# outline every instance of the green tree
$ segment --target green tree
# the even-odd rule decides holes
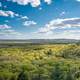
[[[73,74],[71,70],[69,70],[66,75],[67,75],[66,78],[66,80],[75,80]]]
[[[51,76],[51,80],[63,80],[63,72],[60,68],[59,64],[57,64],[59,63],[55,64],[54,69],[52,72]]]
[[[18,79],[16,80],[28,80],[28,78],[27,74],[23,71],[22,70],[18,76]]]
[[[52,55],[53,53],[54,52],[50,49],[46,52],[45,53],[48,57]]]

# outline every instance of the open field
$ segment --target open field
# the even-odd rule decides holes
[[[5,47],[0,46],[1,47],[0,50],[0,80],[80,80],[80,45],[74,44],[46,44],[42,45],[38,44],[15,44],[18,46],[16,46],[13,44],[5,44]]]

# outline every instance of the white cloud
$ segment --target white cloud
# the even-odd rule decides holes
[[[64,33],[66,33],[77,34],[79,33],[80,35],[80,30],[78,29],[76,30],[65,30]]]
[[[21,5],[26,5],[31,4],[32,7],[36,7],[40,5],[41,5],[41,1],[39,0],[7,0],[10,1],[16,2]],[[43,1],[47,3],[47,4],[51,4],[52,0],[45,0]]]
[[[4,13],[8,14],[8,16],[14,17],[15,13],[11,11],[7,11]]]
[[[30,36],[33,36],[33,38],[47,39],[64,39],[62,38],[67,39],[80,39],[80,18],[68,18],[64,19],[56,19],[51,21],[47,24],[46,24],[42,27],[38,29],[39,30],[35,32]],[[59,30],[61,31],[58,31]]]
[[[9,30],[4,30],[3,33],[9,35],[20,35],[22,34],[12,29],[7,29]]]
[[[46,0],[44,1],[48,4],[51,4],[52,0]]]
[[[2,24],[1,26],[0,24],[0,34],[8,34],[6,35],[11,34],[15,35],[19,35],[21,34],[13,29],[11,28],[13,27],[6,24]]]
[[[7,18],[8,15],[5,11],[1,10],[0,11],[0,16],[6,16]]]
[[[39,39],[80,39],[80,30],[66,30],[68,31],[63,31],[58,33],[52,32],[54,31],[49,31],[45,33],[32,33],[32,35],[29,35],[29,37],[34,39],[36,38]],[[31,36],[32,37],[30,37],[30,36]]]
[[[0,16],[5,16],[6,17],[10,16],[11,17],[18,16],[18,14],[17,14],[12,11],[8,11],[0,10]]]
[[[56,19],[51,21],[43,27],[39,29],[40,34],[41,33],[45,33],[49,31],[54,30],[58,28],[59,29],[67,29],[65,28],[69,29],[73,27],[80,27],[80,18],[68,18],[64,19]]]
[[[0,29],[8,29],[12,27],[7,25],[8,24],[2,24],[4,25],[0,25]]]
[[[24,37],[23,36],[25,35],[23,35],[19,32],[12,30],[6,30],[1,32],[0,33],[0,38],[3,39],[23,39]]]
[[[21,19],[30,19],[26,16],[21,16]]]
[[[29,0],[27,1],[31,1],[30,2],[32,6],[32,7],[36,7],[40,5],[40,0],[35,0],[37,1],[33,0]]]
[[[27,26],[36,25],[37,23],[33,21],[26,21],[22,24],[25,26]]]
[[[21,37],[21,38],[25,35],[21,35],[23,34],[15,30],[10,26],[6,24],[2,24],[4,25],[0,25],[0,38],[3,39],[3,38],[6,39],[10,39],[8,38],[12,39],[16,39]]]
[[[23,35],[21,33],[16,31],[12,29],[12,27],[6,24],[2,24],[4,25],[0,25],[0,38],[2,35],[2,39],[3,38],[7,37],[5,38],[9,37],[13,37],[18,36],[16,37]]]

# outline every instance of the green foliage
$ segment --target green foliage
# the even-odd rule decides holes
[[[21,71],[18,76],[17,80],[28,80],[28,77],[26,72],[22,71]]]
[[[10,48],[12,47],[6,48],[0,48],[0,80],[80,80],[80,45],[72,44],[64,44],[66,45],[62,44],[63,45],[59,44],[55,45],[57,44],[53,45],[29,45],[25,47],[16,47]]]
[[[46,52],[44,53],[49,56],[53,55],[53,51],[50,49]]]
[[[76,45],[70,45],[68,46],[61,51],[60,55],[65,58],[76,58],[74,59],[79,58],[80,58],[80,47],[79,47]]]
[[[60,68],[59,64],[57,64],[59,63],[55,64],[54,69],[51,75],[51,80],[63,80],[63,72]]]

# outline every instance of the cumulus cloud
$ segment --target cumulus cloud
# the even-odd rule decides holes
[[[51,21],[43,27],[39,29],[39,30],[40,33],[44,33],[52,30],[59,29],[67,29],[65,28],[69,29],[73,27],[80,27],[80,18],[68,18],[64,19],[56,19]]]
[[[0,16],[5,16],[6,17],[11,16],[9,17],[20,16],[12,11],[8,11],[0,10]]]
[[[52,0],[46,0],[44,1],[48,4],[51,4]]]
[[[41,1],[39,0],[8,0],[11,1],[16,2],[21,5],[26,5],[30,4],[32,7],[36,7],[40,5],[41,5]],[[52,0],[45,0],[43,1],[47,3],[47,4],[51,4]]]
[[[8,24],[2,24],[4,25],[0,25],[0,29],[10,29],[12,27],[7,25]]]
[[[36,25],[37,23],[33,21],[26,21],[22,24],[25,26],[27,26]]]
[[[0,11],[0,16],[6,16],[7,18],[8,15],[5,11],[1,10]]]
[[[25,20],[30,19],[26,16],[21,16],[21,19]]]
[[[64,19],[57,19],[53,20],[46,24],[42,27],[37,30],[39,31],[34,32],[34,36],[33,34],[34,38],[40,38],[45,39],[43,38],[48,39],[64,39],[62,38],[69,39],[75,39],[73,38],[78,39],[80,39],[80,18],[68,18]]]

